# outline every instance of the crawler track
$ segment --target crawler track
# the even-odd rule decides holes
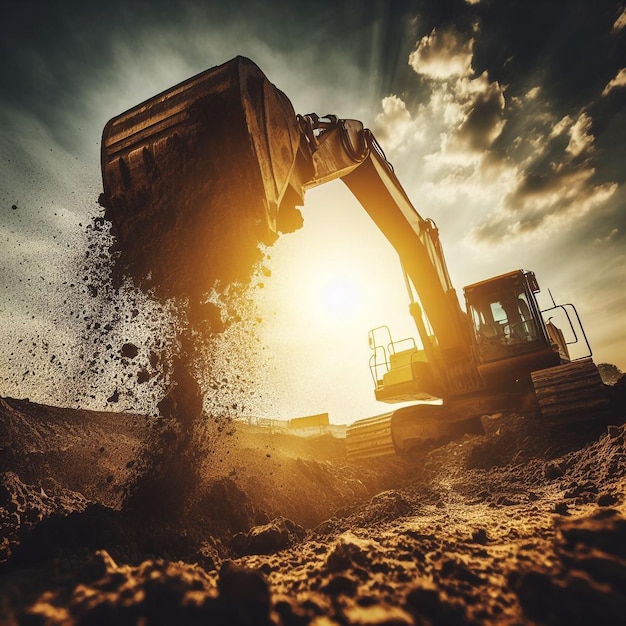
[[[590,358],[565,364],[560,366],[533,372],[531,376],[542,418],[551,426],[560,426],[575,423],[606,420],[611,413],[609,397],[603,384],[598,369]]]

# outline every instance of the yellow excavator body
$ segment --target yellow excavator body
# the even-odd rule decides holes
[[[399,351],[393,345],[374,345],[374,361],[381,352],[384,360],[373,365],[376,398],[384,402],[443,398],[443,404],[419,404],[357,422],[348,429],[348,453],[355,458],[407,451],[421,441],[459,435],[481,413],[500,408],[518,379],[531,380],[531,370],[561,363],[562,346],[554,346],[536,304],[534,273],[518,271],[470,286],[465,290],[471,320],[462,309],[447,269],[436,226],[418,214],[373,135],[358,120],[343,120],[333,116],[297,115],[287,96],[270,82],[254,62],[241,56],[186,80],[109,121],[103,131],[101,161],[104,191],[100,199],[118,246],[121,273],[162,298],[183,297],[196,301],[215,285],[245,280],[246,270],[260,257],[259,243],[272,243],[280,232],[292,231],[303,224],[296,206],[302,205],[306,190],[338,178],[345,183],[399,255],[410,297],[410,308],[422,345]],[[497,334],[498,345],[486,343],[481,331],[491,326]],[[550,377],[541,376],[544,393]]]

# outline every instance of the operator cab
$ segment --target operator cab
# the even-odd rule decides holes
[[[507,384],[516,381],[522,373],[559,364],[561,357],[546,329],[535,295],[540,290],[534,272],[518,270],[467,286],[464,290],[468,315],[472,332],[473,347],[481,376],[489,384]]]

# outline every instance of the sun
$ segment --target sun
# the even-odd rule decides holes
[[[338,321],[356,317],[362,312],[364,297],[364,287],[357,276],[344,273],[340,273],[325,277],[319,283],[315,297],[317,307],[324,316],[330,321]]]

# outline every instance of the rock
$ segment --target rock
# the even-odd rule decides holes
[[[544,469],[544,475],[546,479],[551,480],[563,476],[565,472],[565,467],[563,462],[554,461],[545,464]]]
[[[569,515],[569,510],[568,505],[567,503],[563,501],[564,502],[559,502],[555,504],[554,508],[554,512],[557,514],[562,515]]]
[[[447,558],[441,562],[439,570],[440,578],[459,580],[467,582],[473,586],[485,584],[485,580],[467,567],[464,563],[457,559]]]
[[[417,623],[448,624],[462,625],[467,623],[465,611],[461,605],[453,603],[445,599],[441,592],[430,583],[425,581],[421,586],[415,588],[408,593],[406,597],[406,602],[407,606],[418,618]]]
[[[626,559],[626,519],[613,509],[602,509],[592,516],[560,521],[557,528],[557,537],[560,549],[571,552],[579,547],[596,548],[608,554],[613,554],[622,558]]]
[[[615,626],[624,623],[624,606],[626,606],[626,597],[618,589],[605,585],[599,584],[584,572],[572,571],[561,577],[555,578],[545,573],[533,572],[524,573],[514,584],[521,605],[525,613],[530,619],[543,623],[568,625],[573,624],[599,624]]]
[[[237,565],[231,561],[225,561],[220,570],[218,581],[219,600],[224,616],[228,618],[228,623],[244,626],[261,626],[270,623],[270,591],[266,580],[260,572],[246,567]]]
[[[487,544],[488,540],[488,535],[486,529],[481,528],[473,531],[472,536],[472,541],[478,544],[483,545]]]
[[[513,575],[509,578],[524,611],[531,620],[551,624],[584,624],[593,623],[613,625],[624,623],[624,607],[626,603],[626,558],[626,520],[612,509],[603,509],[591,517],[558,520],[557,526],[555,553],[561,558],[561,569],[553,574],[540,570],[522,572],[519,576]]]
[[[610,493],[605,493],[599,495],[597,499],[597,504],[602,507],[608,507],[616,504],[619,500],[616,494]]]
[[[326,559],[326,567],[329,572],[338,572],[346,570],[356,566],[367,567],[370,562],[372,553],[381,547],[374,542],[369,540],[360,539],[350,532],[347,532],[340,536],[329,552]]]
[[[486,434],[500,434],[500,430],[504,421],[502,413],[495,413],[493,414],[483,415],[481,418],[481,423]]]
[[[136,357],[139,351],[138,347],[132,343],[124,343],[120,351],[122,356],[126,358],[132,359]]]
[[[304,537],[305,533],[304,529],[291,520],[281,517],[271,521],[267,524],[253,527],[243,538],[238,537],[239,551],[240,554],[270,554],[286,548]]]
[[[345,595],[351,597],[355,595],[358,588],[358,580],[340,573],[331,577],[327,583],[321,587],[321,591],[332,596]]]
[[[595,549],[580,550],[571,555],[562,555],[563,563],[574,570],[584,571],[595,581],[602,584],[608,584],[617,589],[626,589],[626,560],[620,558]]]

